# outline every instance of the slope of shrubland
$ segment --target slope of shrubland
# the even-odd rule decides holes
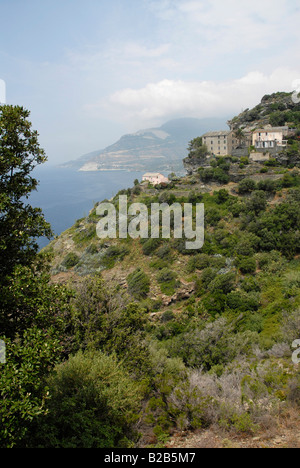
[[[139,417],[135,427],[139,434],[135,440],[135,446],[161,444],[177,431],[196,431],[204,429],[219,428],[225,441],[228,433],[255,435],[276,431],[281,417],[294,411],[298,414],[300,398],[298,366],[292,361],[293,341],[300,338],[300,283],[299,264],[300,180],[299,169],[255,164],[240,169],[245,175],[237,184],[226,178],[233,164],[230,158],[218,158],[214,166],[223,177],[216,179],[213,175],[204,177],[201,169],[194,175],[176,179],[170,185],[154,187],[144,183],[120,192],[111,201],[117,208],[119,195],[127,195],[129,202],[141,202],[150,208],[151,203],[205,203],[205,243],[200,251],[186,250],[184,239],[98,239],[96,232],[97,216],[95,207],[86,219],[82,219],[51,243],[47,250],[53,254],[52,281],[69,285],[76,290],[71,338],[73,350],[85,351],[91,348],[115,354],[122,362],[132,379],[143,387]]]

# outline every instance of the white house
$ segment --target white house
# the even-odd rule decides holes
[[[145,173],[142,177],[142,181],[148,181],[154,185],[156,185],[162,183],[168,183],[169,181],[169,179],[163,175],[159,173],[152,173],[148,172],[150,173]]]
[[[258,149],[263,148],[261,149],[267,148],[265,149],[275,148],[279,146],[283,147],[287,146],[287,140],[284,140],[284,136],[288,135],[288,127],[269,127],[271,128],[258,129],[253,132],[252,138],[252,142],[253,146]]]

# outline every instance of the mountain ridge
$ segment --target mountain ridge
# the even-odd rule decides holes
[[[76,160],[64,163],[61,167],[72,167],[82,171],[113,170],[127,170],[178,171],[183,171],[182,161],[187,154],[187,145],[190,140],[211,129],[212,127],[217,129],[227,127],[227,119],[215,118],[206,119],[186,118],[169,120],[159,127],[148,128],[139,130],[137,132],[126,134],[120,137],[119,140],[103,149],[93,151],[82,156]]]

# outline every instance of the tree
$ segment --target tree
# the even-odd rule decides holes
[[[57,366],[54,373],[47,380],[50,396],[47,406],[49,413],[40,417],[32,427],[28,438],[22,443],[21,448],[120,448],[129,446],[138,439],[133,426],[138,420],[143,394],[142,387],[130,377],[128,373],[114,355],[110,356],[100,351],[79,351],[75,356],[71,356],[69,360]]]
[[[242,146],[242,142],[246,141],[245,140],[245,135],[244,131],[240,128],[239,128],[234,131],[234,137],[238,140],[238,144],[240,148]]]
[[[30,194],[37,186],[37,180],[31,176],[32,169],[46,160],[45,152],[39,147],[37,131],[31,130],[31,124],[28,120],[29,112],[20,106],[0,106],[0,253],[1,257],[0,270],[0,337],[6,345],[6,362],[0,365],[0,418],[1,422],[0,437],[0,447],[5,448],[15,447],[25,436],[29,427],[35,419],[45,413],[45,402],[47,395],[44,378],[64,355],[68,354],[69,342],[66,331],[68,320],[68,292],[65,296],[64,288],[50,283],[46,259],[47,255],[38,254],[37,238],[44,235],[50,237],[51,233],[50,225],[46,222],[39,208],[34,208],[26,202]]]
[[[38,141],[38,132],[31,129],[31,123],[28,119],[30,112],[22,107],[18,106],[4,105],[0,107],[0,253],[1,257],[0,270],[0,278],[11,274],[15,265],[30,265],[38,250],[37,238],[41,236],[51,237],[50,225],[44,219],[41,209],[30,206],[26,201],[32,191],[36,189],[38,182],[30,174],[37,165],[46,161],[45,151],[40,148]]]
[[[206,145],[204,145],[201,137],[197,137],[190,141],[189,144],[188,148],[189,154],[188,152],[188,157],[193,158],[201,158],[207,155],[208,153],[208,149]]]
[[[249,193],[255,190],[256,188],[256,183],[253,179],[245,178],[238,184],[238,193],[240,194]]]

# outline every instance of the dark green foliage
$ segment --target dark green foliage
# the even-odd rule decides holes
[[[274,193],[277,189],[278,188],[278,184],[276,181],[268,179],[266,179],[258,182],[257,187],[258,190]]]
[[[161,240],[159,239],[154,238],[150,238],[142,242],[142,250],[145,256],[146,255],[150,255],[154,253],[161,243]]]
[[[176,280],[177,276],[175,272],[167,268],[163,268],[158,274],[157,276],[157,280],[160,284],[161,290],[164,294],[171,295],[175,292],[175,289],[177,285]]]
[[[227,273],[219,275],[209,283],[208,287],[209,289],[212,293],[217,292],[222,292],[225,294],[229,293],[235,286],[236,275],[232,272]]]
[[[73,236],[73,241],[74,239],[75,244],[82,245],[80,244],[85,244],[96,238],[96,227],[93,223],[92,225],[88,225],[86,228],[78,230]]]
[[[38,132],[31,130],[31,123],[28,119],[30,112],[19,106],[1,105],[0,110],[0,252],[1,256],[0,273],[3,277],[11,272],[16,264],[27,266],[32,263],[38,250],[37,238],[41,236],[51,237],[52,233],[49,224],[45,222],[44,216],[39,208],[34,208],[26,202],[31,192],[38,186],[37,180],[30,175],[34,167],[46,161],[44,150],[40,148],[38,141]]]
[[[252,192],[249,200],[247,200],[246,205],[246,210],[251,211],[253,211],[256,215],[260,212],[265,210],[267,205],[267,201],[265,192],[261,190],[256,190]]]
[[[169,245],[166,243],[160,247],[156,250],[155,255],[161,259],[166,260],[166,261],[171,260],[172,251],[170,245]]]
[[[203,145],[203,142],[201,137],[197,137],[195,138],[189,142],[188,151],[188,157],[191,158],[200,158],[205,157],[208,153],[208,149],[206,145]]]
[[[201,169],[199,171],[200,179],[205,183],[212,182],[210,181],[216,182],[222,184],[227,184],[229,181],[229,177],[227,173],[227,164],[226,166],[225,164],[224,169],[221,167]]]
[[[242,259],[238,262],[238,266],[240,270],[243,274],[251,273],[255,273],[256,269],[256,262],[254,258],[251,258],[247,257]]]
[[[229,323],[226,319],[222,317],[210,323],[208,323],[201,329],[198,328],[189,332],[181,334],[179,337],[176,337],[168,343],[168,348],[171,356],[180,356],[189,367],[201,368],[208,370],[217,365],[222,365],[233,360],[241,351],[247,349],[254,341],[254,336],[249,333],[250,332],[233,335],[233,325]]]
[[[299,187],[300,185],[300,176],[296,173],[285,173],[283,177],[280,182],[281,186],[285,188],[292,187]]]
[[[270,158],[270,159],[264,162],[264,165],[268,167],[275,167],[279,165],[276,159],[274,158]]]
[[[228,191],[226,189],[222,189],[220,190],[213,195],[216,195],[217,197],[217,203],[220,204],[224,203],[228,200],[230,196]]]
[[[109,356],[99,351],[80,352],[66,362],[57,366],[47,383],[51,397],[47,405],[49,413],[38,420],[27,446],[37,448],[110,448],[127,447],[138,437],[134,432],[134,424],[137,420],[143,394],[138,384],[133,381],[114,356]]]
[[[248,178],[244,178],[238,185],[238,191],[240,194],[249,193],[256,189],[256,184],[254,180]]]
[[[127,277],[128,291],[132,296],[138,299],[146,297],[150,289],[150,281],[147,275],[139,268],[132,273]]]
[[[192,272],[196,270],[197,269],[202,270],[209,267],[211,262],[210,256],[206,254],[197,254],[190,258],[188,262],[187,267],[188,272]]]
[[[54,329],[60,337],[67,324],[69,312],[69,307],[68,303],[72,293],[66,288],[59,286],[50,283],[50,277],[47,271],[36,271],[33,265],[33,268],[25,267],[21,267],[15,268],[14,274],[7,280],[7,284],[1,288],[0,321],[1,334],[4,334],[8,338],[14,339],[17,335],[21,337],[26,330],[35,327],[44,331]]]
[[[259,297],[254,293],[250,293],[248,294],[242,291],[235,291],[230,293],[226,297],[226,304],[228,308],[242,312],[249,310],[257,310],[260,304]]]
[[[203,196],[201,193],[197,193],[193,191],[190,191],[187,200],[188,203],[194,203],[192,204],[201,203]]]
[[[45,416],[46,412],[45,402],[49,397],[48,390],[43,378],[49,373],[49,371],[58,361],[61,351],[61,347],[58,338],[55,338],[55,333],[44,331],[34,326],[25,330],[22,336],[18,335],[14,341],[5,337],[6,351],[6,364],[0,364],[0,416],[1,420],[0,431],[0,448],[14,448],[19,446],[20,442],[27,437],[28,430],[37,418]]]
[[[112,268],[115,264],[118,261],[122,261],[127,254],[128,254],[128,250],[126,246],[120,245],[112,245],[106,249],[103,256],[101,260],[101,264],[107,268]]]
[[[79,256],[73,252],[71,252],[67,254],[62,263],[62,267],[63,266],[68,269],[72,268],[78,264],[80,260]]]

